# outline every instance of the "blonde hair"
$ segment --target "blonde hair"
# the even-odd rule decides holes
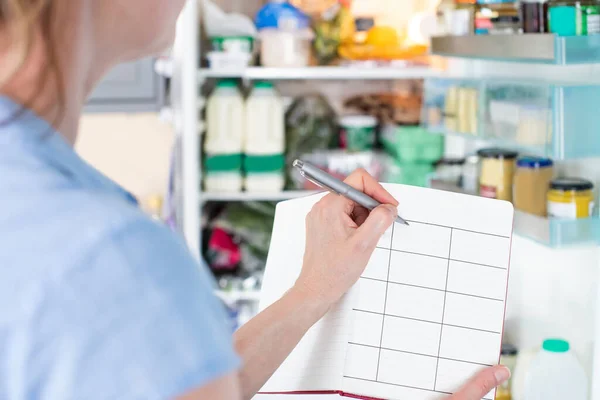
[[[3,56],[0,62],[0,88],[14,77],[25,64],[30,56],[36,40],[42,39],[46,58],[46,64],[42,70],[37,83],[37,93],[32,93],[29,103],[34,100],[36,96],[46,86],[50,73],[54,75],[59,104],[64,104],[64,97],[62,81],[57,54],[55,46],[53,20],[56,0],[0,0],[0,30],[7,40],[3,42]]]

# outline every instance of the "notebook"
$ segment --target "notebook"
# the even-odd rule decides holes
[[[399,215],[409,222],[410,226],[395,223],[381,239],[358,283],[310,330],[259,393],[336,393],[350,397],[414,400],[430,400],[444,398],[453,393],[478,371],[499,362],[506,298],[514,211],[511,203],[466,195],[387,183],[384,187],[400,202]],[[305,241],[305,217],[312,207],[324,194],[278,203],[259,307],[263,309],[279,298],[293,285],[301,270]],[[492,390],[484,399],[493,399],[496,393]]]

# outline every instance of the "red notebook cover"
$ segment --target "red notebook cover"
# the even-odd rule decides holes
[[[260,392],[257,394],[262,394],[269,395],[273,394],[284,395],[292,395],[296,394],[305,395],[332,394],[336,394],[343,397],[355,399],[370,400],[385,400],[385,399],[363,396],[358,395],[341,391],[294,391],[290,392]]]

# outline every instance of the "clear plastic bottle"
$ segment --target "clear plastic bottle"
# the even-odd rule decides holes
[[[241,191],[242,183],[241,157],[243,144],[245,111],[244,100],[235,81],[229,80],[218,81],[217,87],[210,97],[207,104],[207,130],[204,148],[206,157],[204,166],[205,185],[206,191],[213,191],[234,192]]]
[[[549,339],[544,341],[542,349],[531,362],[526,378],[525,387],[525,400],[588,400],[588,380],[582,366],[571,351],[568,341],[557,339]]]

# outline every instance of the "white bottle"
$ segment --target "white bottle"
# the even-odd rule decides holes
[[[277,192],[283,189],[285,182],[284,166],[285,162],[285,118],[283,101],[270,82],[256,82],[247,100],[245,112],[246,116],[246,133],[244,139],[244,168],[246,173],[245,186],[247,191],[256,192]]]
[[[218,83],[216,88],[210,97],[207,104],[207,130],[204,148],[206,157],[204,166],[205,186],[206,191],[231,192],[237,192],[242,190],[242,152],[244,132],[244,100],[234,80],[223,80]]]
[[[542,349],[531,362],[526,378],[525,389],[525,400],[588,400],[588,381],[585,372],[573,353],[569,351],[569,343],[563,340],[555,339],[549,339],[544,341]]]

